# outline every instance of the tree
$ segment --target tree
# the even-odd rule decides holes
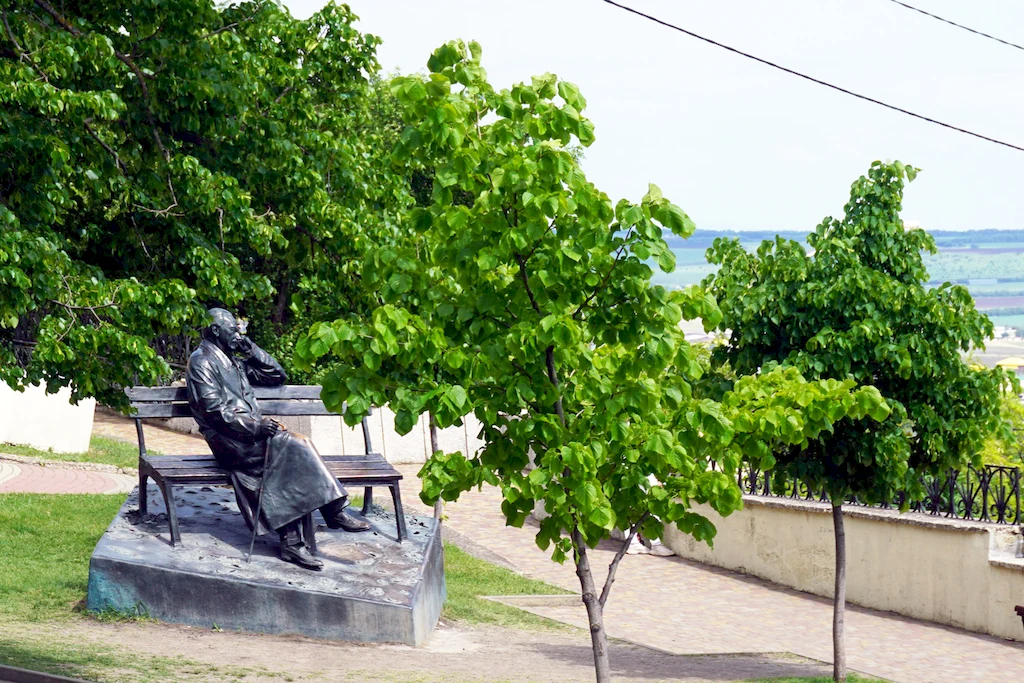
[[[960,355],[973,347],[982,347],[992,332],[992,323],[975,309],[967,288],[947,284],[930,290],[921,252],[936,253],[933,239],[921,229],[906,229],[899,216],[905,182],[915,178],[917,170],[904,164],[875,162],[853,185],[843,220],[826,218],[807,239],[810,255],[796,242],[780,238],[762,243],[755,254],[746,253],[737,240],[717,240],[707,253],[710,262],[722,268],[704,281],[725,311],[718,329],[731,331],[727,342],[716,350],[713,361],[741,375],[773,362],[793,367],[809,378],[849,379],[878,388],[894,415],[884,422],[848,420],[835,425],[833,431],[803,448],[780,447],[772,455],[777,484],[789,478],[826,493],[832,502],[836,547],[836,571],[834,628],[835,680],[845,678],[843,635],[845,592],[845,541],[841,504],[854,497],[863,502],[894,501],[901,490],[913,497],[922,495],[919,476],[980,463],[978,453],[984,436],[999,426],[998,408],[1003,372],[969,367]]]
[[[1020,388],[1018,383],[1007,388],[1000,398],[1000,414],[1008,428],[997,433],[989,435],[985,441],[981,453],[982,462],[987,465],[1014,466],[1024,468],[1024,404],[1018,394]],[[1017,379],[1011,375],[1011,379]]]
[[[472,411],[483,424],[484,449],[476,454],[435,452],[422,469],[424,501],[451,500],[473,487],[487,482],[502,489],[502,510],[510,525],[520,526],[539,501],[550,515],[541,522],[536,542],[560,562],[572,556],[589,619],[598,681],[609,681],[610,673],[603,613],[619,564],[634,533],[657,539],[667,523],[710,543],[715,531],[709,520],[691,509],[699,501],[726,515],[742,505],[734,474],[744,455],[757,462],[778,441],[798,446],[847,415],[888,412],[876,391],[846,380],[805,383],[794,369],[778,368],[741,379],[721,402],[694,396],[692,384],[703,369],[679,328],[680,319],[700,316],[714,323],[720,315],[716,302],[697,287],[675,292],[651,285],[649,259],[670,271],[674,259],[663,238],[663,228],[685,238],[695,229],[688,216],[652,185],[640,203],[613,202],[587,180],[569,146],[593,142],[593,125],[582,114],[586,102],[575,86],[548,73],[500,92],[490,86],[480,62],[480,45],[452,42],[435,51],[428,63],[430,75],[395,78],[392,84],[408,122],[394,154],[397,163],[433,171],[431,202],[411,212],[396,243],[367,252],[361,284],[372,289],[382,305],[369,316],[349,316],[316,324],[296,346],[297,363],[310,369],[317,360],[332,359],[336,368],[324,378],[324,402],[354,425],[373,404],[391,403],[399,432],[409,431],[417,415],[429,412],[439,427],[457,424]],[[596,583],[589,552],[616,527],[627,534],[601,586]],[[741,414],[755,416],[737,427]]]
[[[329,316],[361,307],[358,267],[366,244],[386,240],[409,200],[406,180],[392,174],[387,156],[393,131],[378,122],[379,102],[367,77],[376,73],[376,37],[357,33],[349,8],[332,4],[301,22],[271,0],[244,2],[219,8],[210,0],[145,2],[14,0],[0,10],[0,376],[14,388],[43,380],[51,390],[69,384],[75,397],[90,396],[123,406],[122,385],[155,382],[169,374],[168,358],[181,361],[188,353],[170,343],[202,325],[207,305],[226,305],[267,323],[253,330],[273,348],[290,354],[288,329],[294,318]]]

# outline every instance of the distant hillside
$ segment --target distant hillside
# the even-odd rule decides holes
[[[671,234],[665,237],[670,247],[696,249],[709,247],[717,237],[738,238],[745,243],[757,244],[764,240],[774,240],[777,235],[787,239],[803,242],[809,232],[802,231],[738,231],[698,229],[691,238],[684,240]],[[1009,243],[1024,244],[1024,230],[1004,230],[987,229],[963,231],[931,231],[939,248],[977,248],[983,245],[987,247]]]

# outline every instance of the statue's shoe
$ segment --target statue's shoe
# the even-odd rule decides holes
[[[304,545],[297,545],[293,546],[282,546],[280,549],[280,558],[285,561],[292,563],[309,570],[320,571],[323,567],[323,562],[312,555]]]
[[[364,520],[360,520],[350,515],[343,509],[324,519],[327,525],[330,529],[342,529],[349,532],[357,532],[368,531],[372,526]]]

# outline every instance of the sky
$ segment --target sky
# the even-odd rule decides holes
[[[425,72],[429,53],[450,39],[478,40],[483,48],[483,64],[494,87],[505,88],[547,71],[578,85],[589,103],[584,113],[595,123],[596,142],[585,151],[584,171],[610,198],[638,201],[654,182],[703,229],[810,231],[827,216],[841,216],[851,183],[876,160],[899,160],[923,169],[906,191],[903,218],[929,230],[1024,229],[1024,153],[950,131],[816,85],[699,41],[596,0],[350,0],[360,30],[383,38],[377,57],[386,72]],[[620,0],[623,4],[787,67],[918,113],[1024,147],[1024,51],[955,28],[886,0]],[[1024,4],[1016,0],[906,0],[909,4],[1024,46]],[[322,0],[283,0],[295,16],[305,18],[323,6]]]

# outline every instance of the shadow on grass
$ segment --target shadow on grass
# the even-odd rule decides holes
[[[158,661],[146,662],[114,653],[110,650],[94,646],[73,645],[54,639],[39,640],[20,638],[16,640],[0,636],[0,664],[91,681],[101,681],[174,680],[174,670],[164,663]]]

